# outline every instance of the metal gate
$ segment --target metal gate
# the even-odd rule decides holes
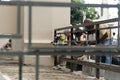
[[[22,68],[23,64],[22,60],[24,55],[32,55],[36,56],[36,68],[35,66],[36,72],[36,80],[40,80],[39,76],[39,55],[72,55],[70,56],[75,55],[85,54],[88,55],[97,55],[101,54],[101,49],[102,50],[105,52],[102,52],[103,55],[107,55],[109,53],[111,55],[119,55],[120,47],[120,41],[118,37],[118,45],[116,46],[98,46],[94,47],[84,46],[63,46],[65,47],[57,46],[46,46],[48,47],[40,46],[41,47],[32,46],[32,28],[32,7],[35,6],[40,6],[57,7],[92,7],[109,8],[118,8],[118,13],[119,17],[117,18],[101,21],[96,22],[92,23],[93,26],[93,24],[95,25],[104,23],[113,22],[117,21],[118,22],[118,26],[112,28],[118,28],[118,36],[120,37],[119,33],[120,27],[120,22],[119,24],[120,16],[120,7],[119,3],[118,5],[98,4],[84,4],[74,3],[50,2],[40,2],[22,1],[0,1],[0,5],[4,5],[13,6],[11,5],[17,6],[17,33],[13,35],[0,35],[1,38],[23,38],[23,35],[21,35],[20,25],[21,21],[21,7],[23,6],[27,6],[29,9],[29,19],[28,17],[29,23],[29,30],[28,35],[29,33],[28,39],[29,37],[28,51],[12,51],[8,52],[4,51],[0,51],[0,54],[1,56],[4,55],[19,56],[19,80],[22,80]],[[96,77],[99,78],[99,69],[103,69],[110,70],[118,72],[120,72],[120,67],[118,66],[107,65],[103,64],[86,62],[81,61],[77,61],[69,59],[63,59],[65,60],[74,63],[76,63],[84,65],[91,66],[97,68],[98,72],[97,70],[98,74],[97,73]],[[55,29],[55,36],[57,32],[57,31],[65,29],[71,29],[72,32],[72,28],[76,28],[80,26],[92,25],[89,23],[90,24],[88,24],[84,24],[76,26],[70,26],[58,29]],[[92,53],[90,52],[81,52],[82,50],[86,50],[86,49],[90,50],[91,49],[97,50],[96,51]],[[118,50],[116,51],[111,51],[113,50]]]

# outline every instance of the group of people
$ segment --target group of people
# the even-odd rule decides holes
[[[106,28],[111,27],[113,27],[108,25],[108,24],[99,24],[99,26],[97,26],[93,25],[95,26],[91,25],[89,26],[85,26],[86,29],[90,30],[88,33],[88,37],[91,33],[92,34],[96,33],[96,36],[97,38],[98,36],[98,42],[97,39],[95,44],[98,45],[99,45],[99,44],[103,46],[104,45],[117,45],[115,46],[119,45],[117,43],[118,40],[117,39],[118,37],[116,33],[115,32],[111,33],[111,29],[105,29],[99,30],[99,28]],[[109,55],[109,52],[108,55],[104,55],[100,55],[100,62],[108,64],[120,65],[120,56],[119,55],[115,56],[113,56]],[[86,23],[90,23],[88,22],[92,23],[92,20],[89,19],[84,21]],[[98,27],[98,31],[97,34],[94,29],[96,29]]]
[[[81,45],[79,46],[84,45],[85,45],[85,40],[84,43],[80,42],[81,40],[80,36],[81,37],[82,36],[87,39],[89,40],[89,37],[92,37],[90,35],[91,35],[95,34],[95,36],[92,36],[95,37],[95,40],[97,36],[98,38],[97,37],[98,41],[97,40],[92,42],[92,40],[90,44],[87,44],[89,45],[93,44],[91,45],[100,45],[98,44],[103,45],[117,45],[117,41],[118,40],[114,41],[113,37],[117,35],[116,34],[114,31],[113,33],[112,37],[113,36],[112,38],[111,35],[110,29],[106,29],[98,30],[96,34],[96,30],[96,26],[94,25],[88,25],[90,26],[85,26],[84,29],[84,31],[83,31],[78,28],[75,29],[73,33],[75,35],[75,39],[78,39],[75,41],[78,41],[77,44],[74,45]],[[101,55],[100,56],[100,62],[108,64],[111,64],[120,65],[120,57],[116,56],[110,56],[108,52],[108,55],[103,55],[105,56]],[[82,56],[74,56],[74,59],[81,60],[83,60],[87,57],[84,55]],[[99,28],[107,28],[110,26],[107,24],[99,24]],[[70,40],[71,34],[70,32],[66,32],[65,35],[66,35],[68,40]],[[93,21],[89,19],[87,19],[83,22],[86,23],[92,23]]]

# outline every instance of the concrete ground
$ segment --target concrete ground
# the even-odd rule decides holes
[[[39,75],[40,79],[38,80],[96,80],[96,79],[89,77],[84,76],[81,74],[82,75],[77,75],[73,73],[67,71],[57,70],[52,69],[52,67],[46,67],[40,66],[40,71],[39,69],[40,73],[40,77]],[[4,65],[0,65],[0,72],[5,75],[9,77],[10,77],[11,80],[18,80],[18,65],[16,64],[8,64],[10,65],[6,64],[8,65],[2,64]],[[26,65],[28,66],[23,66],[23,80],[35,80],[35,70],[34,66]],[[2,80],[2,78],[0,78],[0,80]]]
[[[81,71],[75,72],[70,72],[70,70],[68,69],[63,68],[63,70],[56,70],[52,68],[54,67],[50,67],[40,66],[39,73],[40,71],[39,80],[98,80],[94,78],[96,77],[92,77],[84,75],[83,75]],[[14,60],[10,58],[3,58],[5,59],[0,58],[0,80],[19,80],[18,77],[18,72],[19,74],[18,69],[18,60]],[[33,65],[23,65],[23,80],[35,80],[35,66]],[[105,79],[101,79],[99,80],[103,80]]]

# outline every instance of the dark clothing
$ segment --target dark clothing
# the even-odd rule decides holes
[[[120,57],[112,57],[112,64],[116,65],[120,65]]]

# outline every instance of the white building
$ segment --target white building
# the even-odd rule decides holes
[[[59,27],[69,26],[70,24],[70,8],[56,7],[33,7],[32,10],[33,10],[32,13],[32,43],[35,45],[40,45],[42,43],[48,43],[52,42],[54,34],[53,33],[55,28],[61,28]],[[12,7],[10,6],[0,6],[0,25],[1,29],[0,30],[0,34],[4,33],[8,33],[12,34],[16,33],[17,27],[17,7],[13,6]],[[21,23],[21,27],[22,33],[24,36],[24,43],[27,44],[28,40],[28,7],[24,7],[23,9],[22,7]],[[43,65],[53,65],[52,59],[54,59],[50,57],[52,56],[41,56],[40,64]],[[41,1],[56,2],[70,2],[70,0],[36,0],[37,1]],[[25,63],[35,63],[33,59],[35,57],[26,57],[25,55]],[[17,43],[17,45],[13,44],[15,45],[14,49],[21,48],[17,46],[21,44],[22,43]],[[31,0],[31,1],[35,1],[35,0]]]

